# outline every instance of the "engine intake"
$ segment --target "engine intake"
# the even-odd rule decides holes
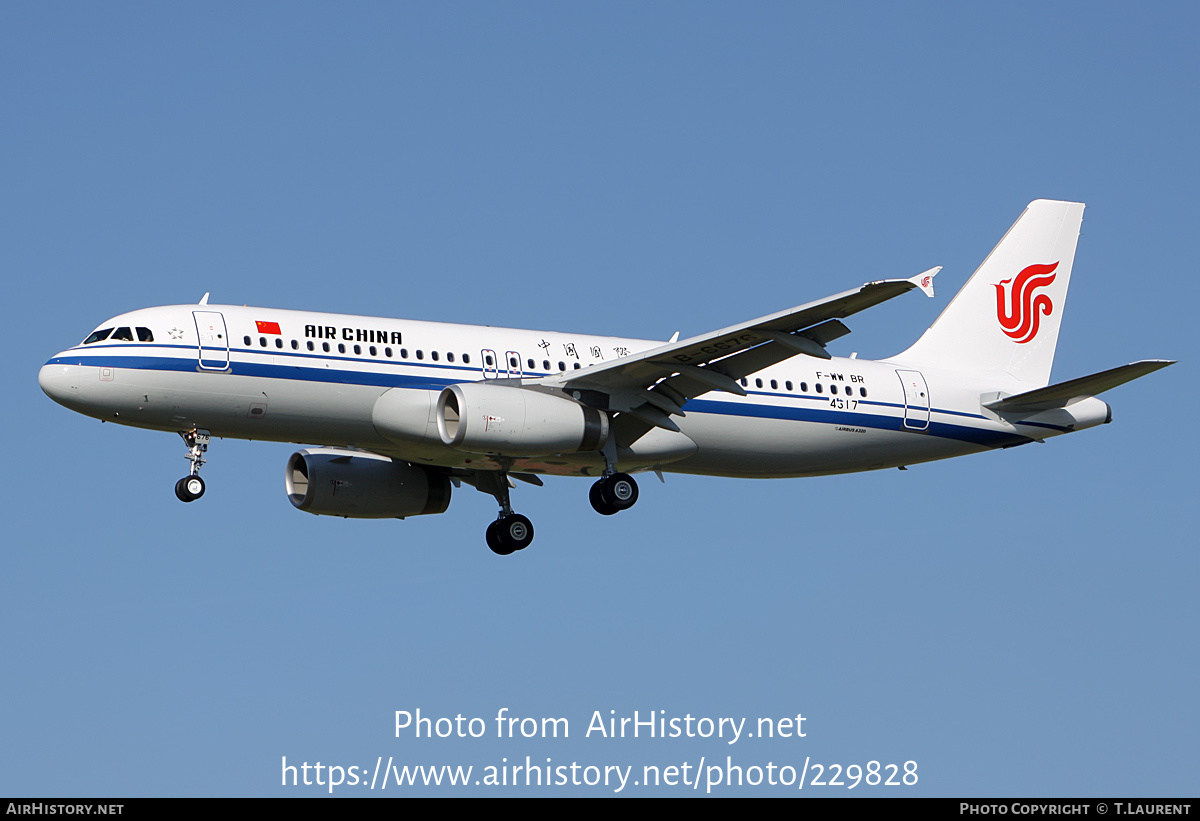
[[[286,488],[289,500],[298,509],[318,515],[329,515],[350,518],[394,518],[441,513],[447,509],[451,496],[450,480],[447,476],[431,472],[423,467],[368,452],[328,448],[299,450],[289,458],[286,471]]]
[[[451,384],[439,394],[435,415],[439,434],[444,444],[466,452],[512,456],[536,456],[601,450],[609,435],[609,420],[605,413],[561,394],[485,382]]]

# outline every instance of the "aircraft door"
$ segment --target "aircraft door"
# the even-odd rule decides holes
[[[481,352],[481,366],[484,379],[494,379],[498,378],[497,358],[494,350],[484,349]]]
[[[506,361],[509,378],[521,378],[523,374],[520,354],[514,351],[506,351]]]
[[[905,404],[904,427],[913,430],[924,430],[928,428],[930,420],[930,399],[927,385],[921,373],[913,370],[897,370],[896,372],[903,386]]]
[[[220,312],[193,311],[194,319],[197,331],[199,368],[203,370],[223,371],[229,369],[229,352],[228,337],[223,317]]]

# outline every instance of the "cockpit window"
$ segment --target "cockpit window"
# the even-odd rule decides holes
[[[94,343],[100,341],[105,340],[113,330],[112,328],[106,328],[94,332],[85,339],[83,343],[85,345]]]
[[[152,332],[147,327],[137,327],[136,330],[138,340],[142,342],[153,342],[154,338]]]
[[[118,327],[113,333],[111,337],[111,341],[133,341],[133,336],[130,327]]]

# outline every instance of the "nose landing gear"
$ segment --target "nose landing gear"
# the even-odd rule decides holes
[[[189,475],[179,480],[175,486],[175,494],[182,502],[191,502],[203,496],[205,489],[205,483],[199,475],[199,469],[205,462],[203,455],[206,451],[211,437],[208,431],[194,430],[179,432],[189,450],[186,458],[192,463]]]

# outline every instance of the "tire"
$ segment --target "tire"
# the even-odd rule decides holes
[[[202,479],[197,475],[190,475],[179,480],[175,486],[175,494],[182,502],[191,502],[203,496],[205,491],[205,485]]]
[[[603,480],[601,492],[605,501],[616,511],[621,511],[631,508],[637,501],[639,494],[637,483],[631,476],[621,473],[617,473]]]
[[[604,497],[603,488],[604,480],[599,480],[592,485],[589,492],[589,500],[594,510],[601,515],[613,515],[619,511],[607,502]]]
[[[488,546],[496,555],[506,556],[511,554],[513,550],[505,546],[500,537],[499,519],[488,525],[485,535]]]

